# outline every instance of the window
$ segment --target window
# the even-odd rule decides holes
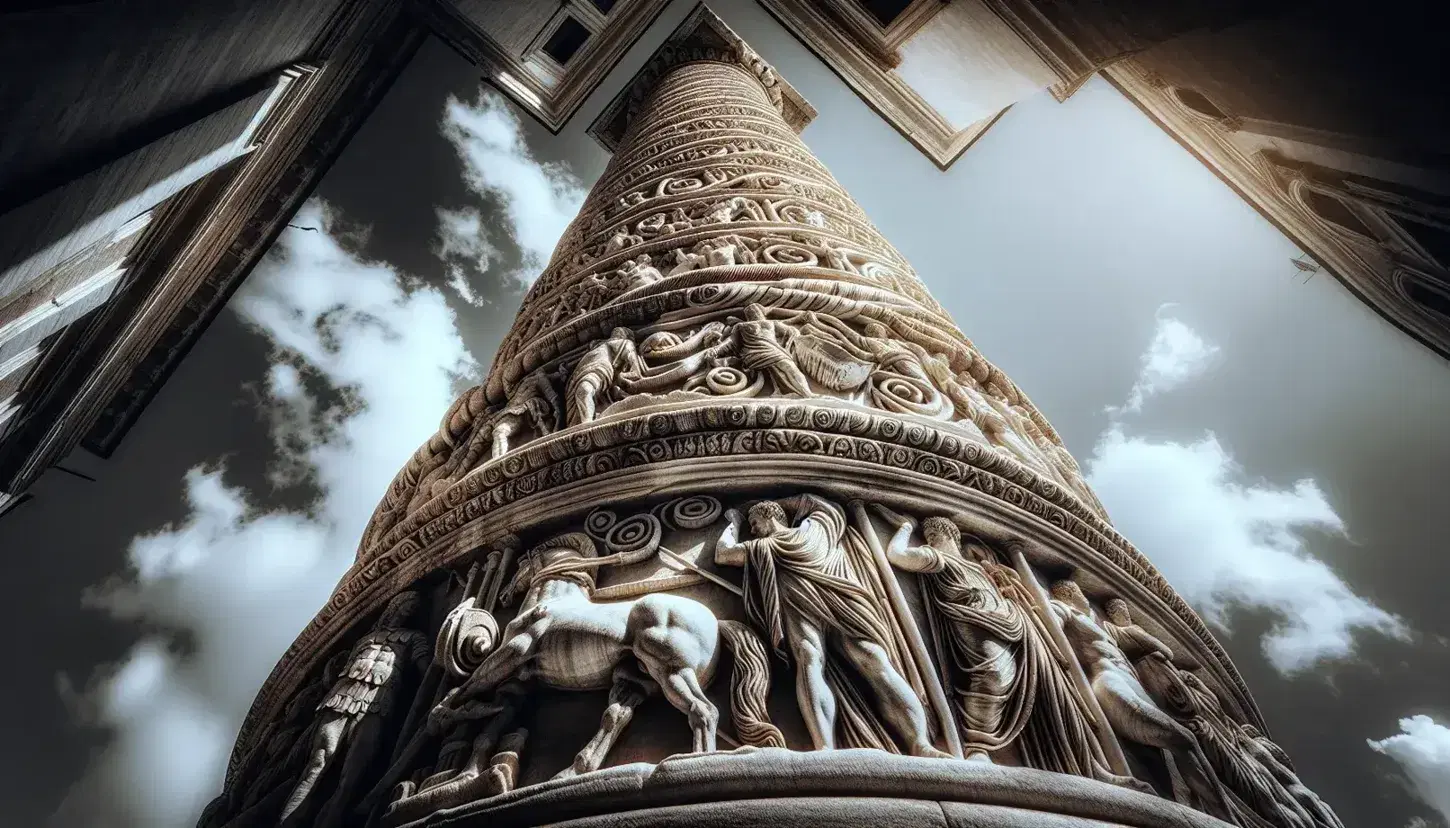
[[[1197,90],[1184,88],[1175,88],[1174,93],[1180,102],[1187,108],[1204,117],[1218,121],[1226,120],[1229,116],[1208,98]]]
[[[1405,280],[1404,286],[1409,298],[1418,304],[1446,318],[1450,318],[1450,296],[1423,283],[1419,279],[1410,278]]]
[[[912,4],[912,0],[859,0],[861,4],[875,19],[879,21],[883,28],[888,26],[896,20]]]
[[[1324,220],[1356,235],[1375,240],[1376,235],[1341,199],[1307,187],[1302,190],[1302,197],[1305,204],[1311,211]]]
[[[565,16],[561,23],[549,37],[545,43],[542,50],[559,64],[564,66],[575,55],[590,36],[590,32],[577,20],[571,16]]]
[[[1411,238],[1442,268],[1450,269],[1450,230],[1424,222],[1403,217],[1397,217],[1400,225]]]

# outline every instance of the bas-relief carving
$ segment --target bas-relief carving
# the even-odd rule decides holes
[[[582,352],[576,361],[531,374],[515,388],[507,403],[491,412],[486,409],[480,387],[468,391],[451,409],[438,433],[423,446],[393,484],[364,539],[364,549],[404,517],[487,460],[500,459],[513,446],[551,434],[559,428],[593,422],[617,404],[633,412],[665,399],[740,397],[806,398],[829,397],[883,411],[947,421],[970,438],[993,448],[1057,482],[1102,515],[1102,508],[1069,453],[1040,429],[1020,403],[1014,404],[987,363],[974,358],[958,371],[947,354],[932,352],[871,319],[845,321],[829,313],[772,308],[753,302],[738,310],[711,309],[711,316],[729,315],[684,332],[656,331],[638,342],[634,330],[620,327]],[[734,260],[737,248],[732,236],[703,243],[697,257]]]
[[[947,516],[916,517],[803,492],[726,504],[706,494],[674,498],[622,517],[609,507],[545,532],[527,544],[510,538],[488,554],[483,581],[475,579],[435,632],[436,650],[428,654],[423,633],[398,627],[416,609],[416,593],[404,593],[378,623],[291,702],[267,756],[296,751],[299,708],[315,707],[307,764],[279,763],[294,779],[283,816],[307,799],[357,802],[358,818],[377,812],[390,825],[507,793],[517,787],[531,761],[529,744],[557,742],[558,728],[531,708],[540,688],[605,695],[599,728],[566,765],[542,770],[556,780],[599,770],[646,700],[658,694],[669,702],[695,753],[755,747],[819,750],[861,747],[947,760],[940,722],[957,732],[967,760],[1034,767],[1152,793],[1150,784],[1113,768],[1114,737],[1162,749],[1187,785],[1187,802],[1235,825],[1339,828],[1330,810],[1304,786],[1256,729],[1229,717],[1209,683],[1172,662],[1172,649],[1133,621],[1126,602],[1110,596],[1098,609],[1072,580],[1057,580],[1049,598],[1036,571],[1008,564],[1010,541],[976,538]],[[383,649],[422,667],[432,658],[446,676],[422,725],[397,734],[391,769],[368,777],[342,773],[327,791],[312,789],[336,755],[379,757],[388,751],[359,727],[388,715],[367,693],[395,686]],[[781,705],[769,703],[773,675],[782,689],[794,686],[795,742],[782,732]],[[726,729],[707,690],[728,664],[731,715]],[[915,580],[923,600],[915,611],[891,603],[889,585]],[[933,709],[930,685],[938,675],[950,693],[946,709]],[[912,649],[907,628],[928,629],[933,647]],[[318,705],[319,687],[339,668],[344,672]]]
[[[1340,828],[1331,811],[1300,782],[1280,750],[1261,736],[1237,674],[1194,614],[1112,526],[1056,434],[1020,391],[957,330],[902,259],[783,122],[768,70],[731,51],[677,51],[645,73],[654,95],[624,99],[630,125],[608,170],[569,229],[500,351],[488,382],[463,394],[390,486],[363,538],[357,564],[269,680],[243,730],[226,794],[209,808],[208,822],[238,828],[313,818],[369,828],[427,819],[440,810],[519,800],[520,790],[604,777],[634,763],[681,763],[684,755],[788,773],[789,757],[859,749],[954,770],[967,785],[983,765],[1036,768],[1097,786],[1105,802],[1154,792],[1246,828]],[[379,697],[412,693],[403,718],[317,702],[357,694],[339,689],[379,636],[404,636],[415,663],[432,662],[421,682],[373,673]],[[436,596],[432,621],[415,630],[395,620],[349,631],[359,607],[424,578],[463,586]],[[1034,536],[1050,524],[1063,536],[1054,555]]]
[[[741,539],[743,519],[737,509],[726,513],[727,526],[715,546],[715,562],[743,568],[743,598],[748,616],[778,654],[789,651],[796,674],[796,697],[815,749],[834,749],[839,731],[851,745],[895,750],[896,738],[912,756],[951,757],[932,745],[926,710],[916,688],[904,677],[906,655],[883,605],[887,603],[873,581],[890,573],[869,573],[870,558],[860,533],[849,526],[843,508],[816,495],[804,494],[781,500],[765,500],[751,506],[748,513],[752,539]],[[871,700],[862,700],[848,673],[867,686]]]
[[[389,602],[375,628],[352,646],[345,668],[317,709],[306,763],[280,814],[281,825],[340,826],[353,796],[359,793],[367,769],[383,746],[385,723],[392,717],[409,667],[421,673],[430,661],[426,638],[416,630],[404,626],[418,613],[420,597],[414,592],[402,592]],[[316,804],[318,797],[312,796],[318,782],[340,756],[341,765],[322,809],[309,817],[303,806]]]
[[[1147,787],[1130,777],[1113,772],[1091,723],[1094,713],[1072,685],[1045,618],[1017,572],[999,562],[995,552],[974,538],[963,546],[961,530],[949,520],[935,515],[922,521],[923,545],[913,546],[909,542],[916,522],[881,508],[882,514],[898,527],[886,552],[892,564],[906,571],[920,573],[929,611],[937,615],[941,653],[951,674],[960,678],[953,686],[955,710],[968,758],[989,761],[991,754],[1017,741],[1024,765],[1083,776],[1138,789]]]

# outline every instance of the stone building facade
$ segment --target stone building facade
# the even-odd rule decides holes
[[[150,3],[21,3],[0,10],[0,120],[6,131],[0,154],[0,513],[18,504],[41,475],[79,446],[109,457],[153,395],[273,241],[425,36],[426,27],[406,12],[404,0],[166,0]]]
[[[1392,324],[1442,356],[1450,357],[1450,141],[1445,140],[1450,118],[1433,12],[1423,4],[1390,0],[1371,15],[1345,4],[1301,4],[1224,28],[1195,32],[1154,47],[1105,68],[1103,75],[1345,286]]]
[[[812,107],[720,21],[701,8],[683,23],[593,125],[615,155],[525,301],[485,383],[461,396],[387,490],[359,544],[356,562],[262,688],[237,740],[224,789],[202,818],[202,826],[538,825],[603,826],[926,825],[1340,828],[1332,810],[1301,782],[1266,730],[1238,673],[1199,619],[1112,525],[1055,433],[1027,397],[963,335],[910,267],[798,138]]]

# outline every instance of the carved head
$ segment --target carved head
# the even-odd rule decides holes
[[[748,510],[748,518],[753,534],[758,537],[765,537],[788,528],[787,516],[783,507],[778,502],[766,500],[755,504]]]
[[[632,329],[624,327],[616,327],[611,332],[610,338],[613,340],[623,340],[634,341],[634,333]]]
[[[1053,599],[1073,607],[1084,613],[1090,614],[1090,604],[1078,583],[1069,579],[1064,579],[1053,583],[1050,590],[1051,595]]]
[[[868,337],[877,339],[890,338],[890,333],[887,327],[882,323],[875,321],[871,321],[866,323],[863,329],[864,334]]]
[[[386,606],[379,621],[379,626],[384,628],[401,626],[415,614],[421,603],[421,599],[418,593],[410,590],[395,595]]]
[[[1127,626],[1133,624],[1130,608],[1126,601],[1121,598],[1115,597],[1106,602],[1105,609],[1109,621],[1118,626]]]
[[[954,522],[944,517],[933,516],[925,519],[921,525],[923,536],[929,546],[942,552],[960,554],[961,532]]]
[[[966,371],[967,375],[980,384],[986,383],[991,374],[990,368],[984,360],[977,358],[973,354],[973,358]]]

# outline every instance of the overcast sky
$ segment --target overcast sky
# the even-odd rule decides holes
[[[1101,79],[1061,104],[1044,94],[1017,105],[947,172],[938,171],[750,0],[711,4],[822,112],[802,136],[909,259],[969,336],[1031,395],[1087,469],[1115,522],[1214,626],[1250,684],[1276,738],[1350,826],[1434,825],[1450,808],[1450,652],[1441,500],[1450,487],[1450,366],[1393,329],[1325,274],[1307,280],[1289,262],[1299,251]],[[321,185],[292,228],[196,346],[110,461],[78,453],[65,463],[99,482],[49,472],[26,505],[0,521],[0,541],[15,575],[2,617],[16,644],[0,725],[0,790],[8,825],[186,826],[214,792],[239,719],[278,655],[323,601],[389,479],[436,424],[458,387],[482,375],[528,283],[608,159],[582,129],[690,7],[676,2],[562,134],[553,136],[477,84],[476,70],[437,42],[427,44]]]

